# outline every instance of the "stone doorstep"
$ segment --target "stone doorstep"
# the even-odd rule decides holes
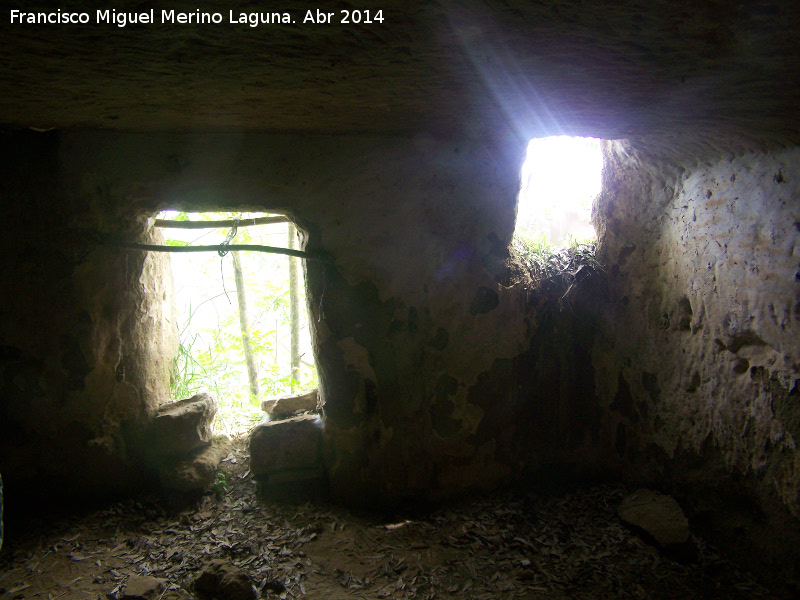
[[[250,469],[254,476],[263,476],[282,471],[289,471],[297,469],[315,468],[321,464],[321,429],[318,416],[313,414],[295,417],[280,421],[265,421],[259,424],[251,431],[249,444],[250,456]]]

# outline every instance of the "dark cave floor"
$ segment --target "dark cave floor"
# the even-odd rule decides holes
[[[108,600],[140,597],[157,600],[215,597],[224,600],[244,598],[391,599],[606,599],[740,599],[781,598],[756,582],[755,577],[722,558],[711,545],[696,537],[698,560],[686,565],[673,561],[625,527],[616,516],[616,507],[629,490],[605,486],[554,493],[506,492],[433,510],[421,516],[385,520],[322,503],[286,504],[262,499],[249,475],[245,442],[240,441],[222,464],[223,475],[215,487],[189,508],[177,512],[156,499],[127,500],[79,517],[30,520],[0,552],[0,594],[2,598]],[[243,585],[211,591],[197,579],[221,569]],[[140,576],[160,578],[164,583],[148,596],[126,596],[136,585],[153,581]]]

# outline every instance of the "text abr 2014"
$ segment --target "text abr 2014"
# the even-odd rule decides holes
[[[320,24],[367,25],[384,22],[383,10],[354,9],[350,10],[329,11],[315,10],[306,10],[301,24]],[[53,11],[27,12],[15,9],[10,11],[11,24],[88,24],[92,22],[90,13],[84,12]],[[125,12],[114,9],[96,10],[94,24],[112,24],[122,27],[131,24],[151,24],[156,23],[156,9],[142,12]],[[292,24],[298,21],[288,12],[244,12],[236,13],[231,9],[227,23],[255,27],[265,24]],[[181,12],[173,10],[160,10],[160,24],[221,24],[225,21],[221,12],[203,12],[199,9],[193,12]]]

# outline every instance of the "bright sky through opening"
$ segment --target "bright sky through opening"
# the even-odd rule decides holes
[[[527,157],[522,169],[516,232],[524,238],[536,238],[542,236],[550,246],[561,247],[568,245],[570,238],[580,241],[596,238],[596,233],[590,222],[592,202],[600,191],[603,160],[599,139],[562,136],[532,139],[528,146]]]

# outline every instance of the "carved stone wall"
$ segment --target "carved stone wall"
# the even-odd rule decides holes
[[[799,435],[800,313],[800,150],[745,155],[698,164],[664,166],[615,142],[607,147],[604,189],[595,210],[608,270],[611,296],[592,358],[603,412],[604,451],[627,477],[659,483],[686,497],[698,522],[726,532],[732,545],[751,559],[785,566],[799,563],[785,555],[800,531]]]
[[[564,290],[548,285],[532,286],[509,251],[524,143],[513,145],[422,136],[392,137],[80,133],[7,135],[3,141],[3,257],[0,337],[2,401],[0,465],[9,490],[59,481],[74,492],[130,490],[142,465],[131,453],[128,432],[168,397],[168,369],[175,345],[166,259],[105,245],[103,240],[154,241],[151,215],[166,207],[196,210],[247,208],[287,212],[306,233],[306,249],[327,259],[306,262],[310,319],[323,403],[322,456],[334,496],[344,502],[367,504],[443,499],[516,481],[535,481],[550,470],[580,475],[621,477],[654,485],[685,498],[695,518],[734,540],[745,526],[748,540],[736,546],[776,565],[798,538],[797,430],[798,313],[798,150],[790,149],[700,162],[666,162],[619,142],[608,145],[603,192],[594,210],[606,270],[563,303]]]
[[[91,203],[74,196],[61,184],[58,135],[25,134],[3,136],[0,193],[2,200],[2,294],[0,298],[0,466],[7,483],[9,502],[14,502],[26,488],[49,489],[56,485],[65,494],[106,494],[133,488],[139,479],[138,465],[129,460],[129,449],[123,437],[123,424],[141,421],[147,413],[169,398],[169,371],[177,346],[177,329],[172,313],[172,283],[168,260],[164,255],[127,252],[95,244],[93,231],[122,232],[158,242],[158,233],[144,233],[141,221],[99,186]]]

